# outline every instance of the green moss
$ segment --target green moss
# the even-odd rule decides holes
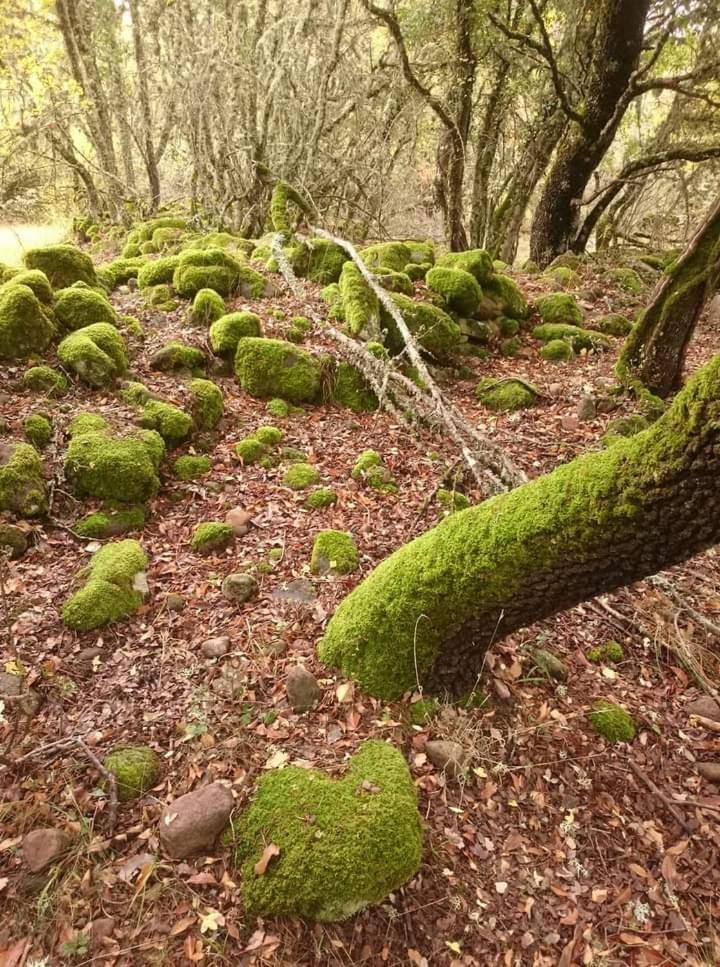
[[[305,501],[305,506],[309,509],[323,509],[334,505],[337,501],[337,495],[335,491],[329,488],[319,488],[308,495]]]
[[[449,490],[445,488],[440,488],[437,492],[436,497],[439,504],[446,513],[452,513],[466,509],[470,506],[470,502],[464,493],[454,490]]]
[[[5,556],[9,555],[11,560],[16,560],[22,557],[26,552],[28,548],[28,536],[23,529],[19,526],[7,523],[0,520],[0,554]]]
[[[334,374],[332,396],[334,401],[338,404],[349,408],[357,413],[376,410],[378,406],[378,399],[360,371],[349,363],[342,361],[337,364]]]
[[[200,290],[205,288],[213,290],[224,298],[237,292],[246,297],[259,298],[267,294],[269,290],[266,278],[219,247],[206,249],[190,249],[180,254],[178,264],[173,275],[173,285],[177,292],[184,297],[194,297]]]
[[[28,368],[23,375],[23,383],[25,387],[33,392],[40,393],[49,397],[58,397],[64,395],[69,387],[68,381],[61,372],[46,365],[41,365]]]
[[[458,351],[463,341],[461,330],[455,321],[439,307],[427,303],[414,301],[410,298],[399,293],[394,293],[392,298],[403,317],[408,328],[417,340],[422,349],[441,361],[450,357]],[[393,320],[387,313],[383,311],[382,320],[388,331],[386,343],[392,352],[400,352],[404,347],[404,342]]]
[[[69,425],[68,429],[71,436],[74,436],[92,432],[102,432],[108,429],[108,424],[106,419],[100,414],[89,411],[81,411],[74,416]]]
[[[320,285],[327,285],[338,281],[344,264],[348,261],[349,257],[343,249],[331,241],[319,238],[311,238],[309,241],[310,253],[306,273],[308,279]]]
[[[522,269],[525,273],[530,274],[537,274],[541,271],[538,263],[531,259],[527,259],[523,265]]]
[[[141,341],[145,339],[145,333],[139,321],[136,317],[129,315],[122,315],[118,324],[120,329],[125,333]]]
[[[261,320],[254,312],[242,311],[221,316],[210,325],[209,336],[210,344],[215,355],[228,359],[234,358],[238,343],[244,337],[258,337],[262,336]]]
[[[274,398],[268,402],[266,409],[270,415],[276,418],[287,418],[290,414],[290,405],[280,398]]]
[[[171,341],[153,354],[150,364],[153,369],[164,372],[184,370],[191,372],[204,369],[205,365],[205,357],[203,352],[196,347],[185,344],[178,341]]]
[[[552,339],[543,345],[540,352],[541,357],[546,360],[559,362],[568,361],[573,358],[575,354],[571,344],[563,339]]]
[[[191,547],[195,552],[206,555],[224,550],[231,545],[234,540],[234,533],[231,526],[223,522],[203,522],[195,526],[191,540]]]
[[[143,595],[136,587],[137,576],[145,571],[147,558],[140,544],[136,540],[126,539],[103,547],[94,554],[88,567],[80,573],[87,578],[85,584],[67,600],[63,608],[62,617],[67,627],[77,631],[89,631],[136,612],[143,602]]]
[[[55,333],[55,327],[48,314],[34,293],[28,286],[15,284],[11,282],[0,289],[0,358],[13,359],[20,359],[45,352]]]
[[[605,446],[611,446],[624,439],[635,435],[642,432],[651,426],[651,422],[642,415],[636,414],[625,417],[620,417],[614,420],[609,424],[606,432],[603,436],[602,441]]]
[[[413,261],[413,250],[404,242],[393,241],[375,244],[362,249],[358,254],[365,265],[372,270],[384,268],[397,272],[403,272],[406,265]]]
[[[195,479],[209,472],[212,468],[212,461],[210,457],[203,455],[184,455],[176,459],[174,463],[174,471],[177,477],[183,481],[187,481]]]
[[[594,322],[594,327],[600,332],[609,335],[623,338],[629,333],[632,328],[632,322],[621,314],[616,313],[612,313],[602,317]]]
[[[301,490],[319,482],[320,476],[316,468],[310,464],[304,463],[298,463],[292,465],[286,470],[282,481],[284,485],[289,487],[294,490]]]
[[[118,798],[122,803],[138,798],[158,784],[162,775],[161,760],[155,751],[146,746],[128,746],[122,745],[114,748],[103,762],[104,768],[115,776],[117,784]]]
[[[408,263],[404,269],[404,274],[413,282],[424,280],[427,273],[433,266],[429,263]]]
[[[135,407],[142,407],[152,398],[152,394],[148,388],[142,383],[135,381],[126,381],[119,393],[121,399],[128,404]]]
[[[586,656],[588,660],[594,663],[599,663],[606,661],[613,663],[618,663],[624,661],[624,650],[621,644],[613,639],[600,646],[594,647],[588,650]]]
[[[637,295],[641,294],[643,290],[643,284],[641,278],[635,270],[628,268],[616,268],[610,270],[607,274],[607,278],[613,283],[626,292],[630,294]]]
[[[70,287],[59,291],[56,296],[55,309],[55,316],[63,330],[74,331],[99,323],[104,323],[116,326],[118,319],[117,314],[104,295],[94,290],[85,288]]]
[[[130,531],[141,530],[145,523],[145,509],[141,506],[135,506],[129,508],[95,512],[86,516],[74,525],[74,531],[83,538],[104,539],[121,535]]]
[[[52,424],[50,420],[46,415],[39,413],[34,413],[29,415],[25,418],[23,426],[25,435],[29,442],[38,450],[43,450],[50,442],[52,438]]]
[[[558,287],[564,289],[569,289],[577,287],[580,281],[578,274],[571,269],[563,266],[559,266],[554,268],[548,268],[542,276],[552,282]]]
[[[404,272],[397,272],[387,269],[379,269],[375,274],[377,280],[382,287],[387,290],[393,292],[399,292],[410,296],[414,293],[414,288],[410,277]]]
[[[440,266],[429,269],[425,280],[429,289],[440,296],[446,308],[464,316],[472,316],[477,309],[482,295],[482,290],[473,275],[463,269]]]
[[[117,503],[142,504],[157,494],[160,484],[157,472],[164,453],[164,441],[156,434],[139,434],[132,436],[114,437],[104,428],[85,428],[82,424],[73,432],[65,459],[64,469],[66,477],[74,493],[79,497],[89,496]]]
[[[320,291],[319,295],[322,300],[331,307],[341,301],[341,297],[339,285],[336,283],[332,283],[327,285]]]
[[[311,570],[313,574],[340,576],[350,574],[358,568],[360,561],[358,551],[353,538],[349,533],[337,530],[324,530],[317,535],[314,542],[311,559]]]
[[[365,450],[358,458],[351,473],[352,478],[356,480],[362,480],[370,469],[382,466],[382,457],[376,450]]]
[[[179,256],[175,255],[171,255],[151,261],[144,261],[138,272],[137,278],[139,288],[143,290],[155,287],[162,284],[168,285],[172,282],[174,273],[178,266],[179,262]]]
[[[46,275],[54,289],[61,289],[69,286],[78,281],[82,281],[91,286],[98,284],[92,261],[87,254],[74,246],[68,245],[55,245],[31,249],[26,253],[23,260],[27,269],[38,269]]]
[[[254,433],[254,437],[266,446],[275,446],[279,445],[283,438],[283,431],[271,425],[266,425],[258,428]]]
[[[140,249],[140,245],[136,242],[128,242],[123,247],[121,251],[121,255],[123,259],[133,259],[141,257],[142,254]]]
[[[225,316],[225,305],[224,301],[220,295],[212,289],[200,289],[195,296],[193,302],[190,312],[190,320],[193,324],[208,325]]]
[[[500,336],[507,338],[516,336],[519,332],[520,326],[518,320],[505,317],[500,317],[496,322]]]
[[[351,473],[353,479],[367,483],[371,488],[390,492],[396,492],[397,488],[390,472],[383,464],[380,454],[373,450],[365,450],[359,457]]]
[[[49,306],[53,301],[53,290],[47,277],[44,272],[36,269],[19,271],[13,275],[11,279],[7,284],[28,286],[41,303]],[[4,289],[5,282],[0,290]]]
[[[291,463],[305,463],[309,460],[306,452],[298,448],[290,446],[286,446],[281,449],[280,456],[282,460]]]
[[[304,214],[310,215],[312,211],[311,205],[299,192],[286,182],[281,180],[275,186],[271,197],[270,210],[270,216],[274,231],[290,237],[295,231]],[[291,205],[293,212],[291,216]]]
[[[140,416],[140,425],[147,429],[155,430],[162,438],[167,446],[172,449],[180,445],[187,440],[193,430],[193,420],[191,416],[175,406],[158,400],[150,400],[144,407]]]
[[[510,318],[523,321],[529,314],[529,305],[522,292],[515,282],[507,276],[499,274],[494,276],[484,284],[483,293],[498,302],[502,314]]]
[[[124,256],[102,265],[97,270],[98,281],[109,291],[113,291],[121,285],[126,283],[131,279],[137,279],[140,270],[146,263],[142,257],[128,257]]]
[[[559,268],[565,268],[574,271],[578,271],[582,264],[582,258],[577,254],[570,252],[565,252],[555,257],[549,265],[547,271]]]
[[[590,722],[594,730],[613,744],[620,742],[631,742],[636,736],[636,727],[632,716],[620,706],[603,700],[598,700],[589,714]]]
[[[513,357],[517,355],[522,345],[521,339],[518,335],[501,342],[499,349],[500,353],[503,357]]]
[[[368,740],[351,759],[345,777],[336,781],[320,772],[292,766],[262,775],[249,808],[234,825],[235,862],[241,869],[244,908],[249,915],[295,915],[321,921],[342,920],[383,898],[411,878],[420,866],[422,835],[415,788],[403,756],[394,748],[378,740]],[[279,855],[271,861],[262,877],[254,869],[270,841],[278,847]]]
[[[190,384],[190,410],[196,428],[205,431],[215,429],[224,415],[224,404],[222,392],[214,382],[206,379],[194,379]]]
[[[470,273],[482,285],[490,280],[494,273],[492,260],[488,252],[482,249],[475,249],[467,251],[447,253],[436,261],[439,266],[459,269]]]
[[[489,409],[499,412],[510,412],[529,407],[533,405],[536,398],[536,394],[529,385],[513,378],[497,380],[489,377],[482,380],[477,386],[476,394],[481,403]]]
[[[58,347],[58,357],[65,367],[71,370],[83,381],[94,387],[102,387],[107,385],[116,377],[124,374],[128,366],[127,348],[124,339],[114,326],[106,323],[99,323],[78,330],[65,337]]]
[[[176,308],[177,302],[174,297],[170,285],[166,284],[159,284],[143,290],[144,298],[148,305],[163,312],[170,312]]]
[[[571,325],[581,327],[583,320],[582,313],[574,297],[566,293],[550,293],[537,298],[536,305],[538,312],[543,323]]]
[[[267,453],[267,449],[263,443],[254,436],[249,436],[238,442],[235,446],[235,451],[237,456],[242,459],[244,464],[251,465],[259,462]]]
[[[366,339],[379,335],[380,331],[380,305],[377,297],[363,277],[360,270],[354,262],[346,262],[342,269],[339,284],[339,292],[342,305],[342,315],[351,333]]]
[[[606,336],[594,331],[580,328],[572,325],[559,323],[546,323],[536,327],[533,331],[533,337],[545,343],[560,340],[568,342],[575,352],[596,350],[600,351],[610,348],[610,343]]]
[[[21,517],[30,517],[41,516],[47,512],[47,501],[40,457],[35,449],[27,443],[10,443],[0,442],[0,511],[5,510],[11,511]]]
[[[420,699],[409,706],[409,720],[412,725],[421,726],[426,724],[434,718],[439,712],[441,708],[441,703],[436,699],[431,697]]]
[[[235,358],[235,372],[241,387],[252,396],[263,398],[280,397],[293,403],[312,402],[318,399],[321,393],[322,368],[319,359],[282,340],[248,337],[239,341]]]

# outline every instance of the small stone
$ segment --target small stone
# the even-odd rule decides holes
[[[556,681],[566,681],[568,677],[568,671],[566,665],[553,653],[544,649],[537,649],[532,656],[536,667],[548,677]]]
[[[181,796],[166,807],[160,821],[160,839],[166,853],[173,859],[183,859],[199,853],[206,853],[211,850],[218,837],[226,825],[234,806],[234,800],[231,792],[223,783],[215,782]]]
[[[22,846],[23,856],[26,864],[33,873],[39,873],[55,863],[68,849],[72,841],[70,836],[64,831],[53,828],[40,828],[31,831],[24,837]]]
[[[298,578],[283,585],[272,592],[273,599],[282,601],[286,601],[305,604],[314,602],[316,598],[316,593],[312,582],[305,578]]]
[[[245,603],[256,595],[258,591],[258,585],[256,579],[250,575],[240,572],[235,572],[228,575],[224,580],[222,586],[222,593],[229,600],[239,604]]]
[[[596,405],[594,399],[589,394],[583,394],[577,404],[576,415],[579,421],[588,421],[594,419],[596,415]]]
[[[243,537],[249,532],[252,523],[250,514],[241,507],[236,507],[228,511],[225,517],[225,522],[230,525],[236,537]]]
[[[698,715],[716,722],[720,722],[720,705],[716,700],[709,696],[701,696],[688,704],[685,712],[689,715]]]
[[[111,937],[116,925],[116,920],[112,917],[101,917],[92,921],[90,925],[89,930],[91,945],[93,949],[101,949],[105,946],[103,941]]]
[[[186,606],[186,601],[182,595],[175,593],[169,593],[165,599],[165,605],[168,611],[182,611]]]
[[[617,408],[617,401],[609,397],[604,396],[596,398],[596,411],[600,414],[606,414],[611,412]]]
[[[201,643],[201,648],[202,654],[208,658],[218,658],[223,656],[229,652],[231,643],[229,636],[218,636],[207,639]]]
[[[554,396],[559,395],[563,389],[563,385],[560,383],[552,383],[549,387],[549,393]]]
[[[20,695],[23,690],[23,679],[18,675],[6,672],[0,672],[0,698],[15,697]]]
[[[101,659],[103,652],[102,648],[98,647],[88,647],[81,650],[75,658],[75,669],[77,673],[86,676],[90,675],[95,669],[96,665],[100,665],[95,659]]]
[[[0,553],[4,552],[9,553],[10,559],[15,560],[21,558],[26,552],[28,548],[28,531],[23,527],[13,524],[5,523],[0,520]]]
[[[448,779],[454,780],[462,776],[467,756],[465,749],[458,743],[450,740],[433,740],[426,743],[425,750],[429,760],[437,769],[442,771]]]
[[[247,678],[246,673],[240,668],[235,667],[230,664],[225,664],[222,669],[221,675],[212,682],[212,687],[215,692],[228,698],[238,698],[246,692]]]
[[[289,672],[286,681],[286,687],[289,703],[293,711],[301,712],[312,708],[322,698],[322,691],[315,677],[302,666],[295,666]]]
[[[720,784],[720,762],[702,762],[697,764],[697,770],[704,778],[713,783]]]
[[[275,638],[262,644],[260,649],[264,655],[274,658],[279,658],[285,655],[288,647],[286,642],[279,638]]]
[[[561,424],[563,429],[569,431],[573,431],[578,429],[579,425],[579,419],[575,416],[564,416],[561,420]]]

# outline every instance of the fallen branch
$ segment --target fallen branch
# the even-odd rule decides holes
[[[689,835],[693,835],[694,831],[693,827],[689,825],[682,813],[675,803],[659,789],[659,788],[631,759],[627,762],[633,772],[649,790],[668,810],[673,816],[678,823]]]

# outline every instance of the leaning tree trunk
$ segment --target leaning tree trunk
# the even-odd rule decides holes
[[[637,381],[653,394],[664,398],[680,385],[687,347],[704,304],[716,292],[720,278],[720,197],[676,264],[660,283],[649,306],[638,318],[626,341],[617,365],[617,373],[628,386]]]
[[[604,451],[583,456],[534,481],[450,517],[385,560],[339,605],[318,648],[321,659],[356,679],[372,695],[391,700],[416,687],[459,694],[475,686],[488,647],[511,632],[598,595],[629,584],[698,553],[720,539],[720,354],[694,377],[660,420],[647,430]]]

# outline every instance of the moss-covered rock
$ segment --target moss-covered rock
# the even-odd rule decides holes
[[[164,454],[163,439],[156,433],[141,433],[120,437],[113,436],[106,427],[95,428],[81,424],[73,430],[64,465],[65,475],[74,493],[79,497],[93,497],[115,503],[142,504],[157,494],[160,485],[158,470]]]
[[[63,373],[46,365],[29,367],[23,375],[23,384],[30,391],[54,398],[64,395],[69,388],[69,384]]]
[[[405,761],[396,749],[378,740],[368,740],[352,758],[345,777],[336,781],[320,772],[292,766],[266,774],[260,779],[253,802],[233,828],[236,864],[241,868],[244,909],[251,915],[297,915],[320,921],[342,920],[381,900],[412,877],[419,867],[422,848],[422,834],[415,789]],[[261,876],[255,868],[270,841],[280,850]]]
[[[409,263],[405,266],[404,273],[410,280],[412,282],[424,280],[427,273],[433,266],[432,263]]]
[[[632,328],[632,322],[623,315],[618,313],[610,313],[596,320],[593,324],[598,331],[607,335],[625,338]]]
[[[573,358],[575,354],[572,345],[567,341],[563,339],[551,339],[543,345],[540,351],[541,357],[546,360],[556,362],[563,362],[568,361]]]
[[[533,331],[533,336],[542,342],[547,343],[559,340],[565,340],[575,352],[588,351],[604,351],[610,347],[609,340],[603,334],[590,330],[583,329],[569,324],[557,323],[546,323],[536,327]]]
[[[180,295],[186,297],[194,297],[200,290],[205,288],[213,290],[224,298],[237,292],[246,297],[259,298],[270,294],[273,288],[266,278],[246,264],[241,262],[219,247],[207,249],[191,249],[180,253],[178,264],[173,275],[173,286]]]
[[[54,308],[56,318],[62,329],[68,331],[75,331],[99,323],[105,323],[117,327],[118,320],[117,313],[104,295],[96,290],[72,286],[58,291]]]
[[[620,643],[614,640],[609,640],[602,645],[591,648],[585,655],[590,662],[598,664],[602,662],[618,663],[623,661],[625,656],[623,647]]]
[[[81,576],[86,578],[85,584],[67,600],[63,608],[62,617],[67,627],[79,631],[89,631],[136,612],[142,604],[144,581],[141,577],[147,565],[147,558],[140,544],[131,538],[106,545],[95,553],[88,566],[81,571]]]
[[[136,407],[142,407],[155,395],[141,382],[131,380],[127,380],[123,382],[119,395],[122,400],[131,406]]]
[[[436,499],[446,514],[454,513],[466,509],[470,506],[470,502],[466,495],[456,490],[450,490],[445,488],[441,488],[437,490]]]
[[[54,289],[60,289],[68,287],[79,280],[91,286],[97,285],[97,278],[92,261],[88,255],[73,245],[53,245],[29,250],[24,257],[24,263],[27,269],[38,269],[46,275]]]
[[[43,450],[51,442],[53,430],[51,421],[45,413],[31,413],[25,419],[23,425],[24,432],[27,439],[36,449]]]
[[[55,327],[48,313],[32,290],[27,285],[17,285],[12,282],[2,287],[0,294],[0,358],[13,359],[22,359],[28,356],[43,353],[50,343],[55,333]]]
[[[171,341],[153,354],[150,361],[151,368],[163,372],[185,371],[189,372],[202,371],[205,366],[205,354],[196,347],[177,341]]]
[[[333,490],[329,488],[318,488],[309,494],[306,498],[304,504],[309,509],[323,509],[334,505],[337,501],[337,493]]]
[[[122,745],[114,748],[104,760],[103,767],[115,776],[117,785],[118,799],[123,802],[139,798],[159,783],[162,774],[161,761],[155,750],[144,746],[128,746]]]
[[[209,332],[210,344],[214,354],[225,359],[233,359],[235,355],[239,341],[247,337],[262,337],[261,318],[251,311],[242,311],[223,315],[211,324]]]
[[[557,268],[566,268],[577,272],[582,264],[582,257],[569,251],[556,256],[548,266],[546,270],[553,270]]]
[[[502,316],[496,320],[497,328],[500,336],[504,338],[510,338],[518,335],[520,328],[520,324],[518,320]],[[486,325],[488,324],[478,323],[478,325]]]
[[[164,312],[169,312],[173,310],[177,307],[177,302],[173,295],[171,286],[167,284],[159,284],[143,290],[143,295],[147,304],[155,309]]]
[[[140,270],[146,263],[142,257],[122,257],[99,266],[96,272],[98,280],[107,291],[111,292],[121,285],[128,283],[130,279],[137,279]]]
[[[212,289],[200,289],[195,296],[192,305],[189,318],[193,324],[202,325],[209,325],[225,315],[225,304],[223,299],[217,292]]]
[[[605,446],[611,446],[623,439],[634,436],[650,427],[652,423],[646,417],[640,414],[634,414],[626,417],[619,417],[612,421],[609,425],[606,432],[603,436],[602,441]]]
[[[280,397],[293,403],[314,402],[321,396],[322,366],[318,358],[283,340],[248,337],[239,341],[235,358],[235,372],[241,387],[252,396],[262,398]]]
[[[613,744],[620,742],[630,742],[635,738],[636,728],[633,718],[627,711],[618,705],[604,700],[599,700],[588,715],[593,729]]]
[[[212,461],[210,457],[205,455],[184,455],[175,459],[174,466],[174,471],[176,476],[183,481],[189,481],[202,476],[209,472],[212,468]]]
[[[500,312],[507,317],[518,320],[523,320],[529,315],[529,305],[518,285],[510,278],[499,273],[486,282],[483,289],[483,294],[487,297],[496,300],[500,308]]]
[[[150,289],[162,284],[166,285],[172,283],[174,273],[179,263],[179,255],[171,255],[151,261],[144,261],[137,274],[138,285],[141,290]]]
[[[370,449],[362,452],[359,456],[351,472],[352,478],[356,480],[362,480],[367,473],[372,469],[382,466],[383,461],[379,452]]]
[[[127,371],[128,359],[126,344],[122,336],[115,327],[107,323],[99,323],[78,330],[65,337],[58,347],[58,357],[64,366],[75,373],[79,378],[93,387],[107,386],[114,378],[122,375]]]
[[[559,266],[553,269],[547,269],[543,276],[556,289],[572,289],[577,287],[580,282],[580,278],[576,272],[568,268]]]
[[[342,361],[335,368],[332,393],[333,400],[338,404],[349,408],[355,412],[363,412],[376,410],[379,404],[377,397],[360,371],[349,363]]]
[[[408,275],[404,272],[397,272],[387,269],[381,269],[376,272],[375,276],[379,284],[385,289],[392,292],[399,292],[408,295],[412,295],[414,291],[412,281]]]
[[[41,516],[47,512],[47,500],[41,460],[36,450],[30,444],[24,443],[0,442],[0,511],[5,510],[10,511],[22,517],[30,517]]]
[[[92,432],[103,432],[109,430],[109,426],[107,420],[100,414],[89,411],[79,411],[72,419],[67,430],[71,436],[79,435]]]
[[[360,454],[351,472],[351,477],[355,480],[364,482],[374,489],[390,492],[396,492],[397,487],[391,473],[384,465],[380,454],[374,450],[366,450]]]
[[[284,485],[294,490],[301,490],[319,482],[320,478],[319,473],[315,467],[307,463],[297,463],[292,465],[286,470],[282,481]]]
[[[337,530],[327,530],[319,533],[315,538],[311,558],[311,570],[312,574],[339,576],[349,574],[356,570],[359,566],[360,561],[357,548],[351,534]]]
[[[144,407],[139,418],[140,425],[145,428],[156,431],[170,449],[179,446],[189,438],[193,428],[193,420],[190,415],[174,405],[158,400],[150,400]]]
[[[286,418],[290,415],[291,407],[285,400],[278,398],[274,398],[269,401],[266,407],[268,413],[276,419],[281,419]]]
[[[364,279],[360,270],[354,262],[346,262],[342,269],[339,282],[339,294],[342,307],[342,317],[353,334],[365,339],[376,338],[380,333],[380,305],[377,297]]]
[[[214,382],[206,379],[194,379],[190,384],[190,411],[196,428],[205,431],[215,429],[224,415],[224,404],[222,392]]]
[[[13,560],[21,558],[26,552],[28,548],[28,533],[23,527],[5,522],[0,519],[0,554],[8,556]]]
[[[140,530],[145,526],[145,508],[141,506],[134,506],[124,509],[113,509],[100,511],[89,514],[77,522],[74,526],[75,533],[82,537],[102,540],[112,537],[120,536],[131,531]]]
[[[52,287],[45,273],[37,269],[17,271],[8,282],[0,286],[0,292],[4,291],[5,285],[24,285],[31,289],[31,290],[39,301],[48,306],[52,304],[54,296]]]
[[[202,522],[195,527],[191,539],[191,547],[195,552],[205,555],[209,555],[226,549],[233,543],[235,536],[232,526],[223,522]]]
[[[537,310],[543,323],[572,325],[582,327],[583,318],[581,310],[573,296],[566,293],[550,293],[539,297],[536,301]]]
[[[608,280],[626,292],[633,295],[638,295],[642,293],[643,289],[643,284],[641,278],[635,270],[630,268],[616,268],[608,271],[607,276]]]
[[[236,455],[247,465],[251,465],[259,462],[267,454],[267,447],[259,440],[254,436],[249,436],[239,441],[235,446]]]
[[[338,281],[344,264],[348,261],[349,257],[341,247],[330,241],[320,238],[311,238],[308,243],[310,250],[306,273],[308,279],[321,285],[327,285]]]
[[[359,255],[364,264],[373,271],[384,268],[397,272],[403,272],[406,265],[413,261],[413,251],[410,246],[403,242],[397,241],[373,244],[359,251]]]
[[[472,316],[477,309],[482,297],[482,291],[474,276],[462,269],[442,266],[436,266],[428,271],[425,281],[429,289],[439,295],[445,307],[450,310],[464,316]]]
[[[438,306],[423,302],[417,302],[410,298],[399,293],[394,293],[392,298],[401,313],[408,328],[423,350],[441,361],[446,360],[458,352],[463,340],[460,328],[456,322]],[[382,312],[383,325],[387,327],[386,345],[393,352],[400,352],[404,347],[404,343],[395,323],[387,312]]]
[[[482,249],[473,249],[462,252],[453,252],[445,254],[436,261],[438,266],[454,268],[470,273],[481,286],[492,278],[494,273],[492,259],[488,252]]]
[[[254,435],[260,442],[266,446],[278,446],[281,442],[284,436],[283,431],[276,427],[271,425],[263,425],[256,429]]]
[[[481,380],[476,389],[476,394],[480,402],[489,409],[499,412],[510,412],[530,407],[534,404],[537,393],[527,384],[514,378],[502,379],[496,379],[489,377]]]

